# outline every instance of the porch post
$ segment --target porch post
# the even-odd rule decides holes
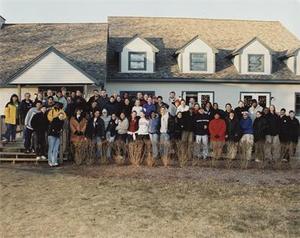
[[[84,85],[84,90],[83,95],[84,93],[84,98],[87,99],[87,84]]]
[[[19,84],[18,83],[17,88],[18,95],[20,102],[21,100],[21,85]]]

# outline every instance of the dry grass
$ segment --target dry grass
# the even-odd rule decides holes
[[[46,166],[37,166],[11,165],[5,164],[0,168],[1,204],[0,222],[0,231],[3,237],[141,237],[145,238],[152,237],[176,238],[183,237],[300,237],[300,217],[299,204],[300,182],[299,171],[270,171],[262,172],[258,170],[222,170],[196,167],[170,168],[159,167],[155,169],[145,167],[125,166],[97,166],[89,167],[65,166],[59,169],[51,169]]]
[[[135,141],[128,143],[128,156],[129,160],[132,165],[139,166],[143,163],[145,154],[145,145],[143,141],[138,140],[136,141]]]

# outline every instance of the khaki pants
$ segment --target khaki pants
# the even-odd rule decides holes
[[[265,158],[265,142],[263,141],[257,141],[255,144],[255,155],[254,153],[255,160],[258,160],[263,161]]]
[[[281,150],[279,137],[278,135],[274,136],[267,135],[266,137],[265,152],[265,156],[267,159],[274,160],[278,160],[280,157],[280,148]]]
[[[252,154],[252,150],[254,142],[254,138],[252,134],[244,134],[241,139],[240,141],[240,145],[242,154],[242,159],[249,160],[251,160]]]
[[[192,143],[194,138],[193,139],[194,135],[193,132],[189,131],[182,131],[182,134],[181,139],[183,142]]]
[[[213,149],[212,155],[214,159],[220,159],[222,154],[222,152],[225,142],[223,141],[211,141],[212,151]]]
[[[229,142],[228,141],[227,148],[227,155],[228,159],[232,159],[230,160],[236,159],[238,147],[238,143],[236,142],[231,142],[233,141]]]

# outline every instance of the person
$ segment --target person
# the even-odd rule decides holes
[[[211,144],[213,152],[213,158],[218,160],[219,159],[221,158],[222,153],[225,142],[226,126],[226,124],[224,120],[222,119],[221,118],[219,113],[217,111],[214,116],[214,119],[211,120],[209,124],[209,129]]]
[[[115,105],[116,103],[116,115],[119,116],[121,112],[125,112],[121,109],[123,109],[123,103],[122,99],[120,95],[117,95]]]
[[[92,103],[95,102],[97,103],[97,107],[99,107],[98,102],[98,101],[100,97],[98,89],[94,89],[93,92],[93,96],[90,97],[87,103],[91,108]]]
[[[265,153],[264,148],[266,136],[267,124],[266,119],[263,117],[262,112],[258,111],[257,113],[256,111],[256,117],[253,124],[253,129],[255,148],[255,154],[254,152],[255,161],[258,162],[264,161],[265,157]]]
[[[125,143],[126,143],[127,135],[129,124],[129,122],[124,113],[122,112],[120,115],[120,117],[118,121],[118,124],[116,128],[117,134],[117,139],[124,142]]]
[[[295,156],[296,152],[296,150],[299,138],[299,134],[300,128],[299,121],[295,116],[295,112],[291,110],[290,112],[289,110],[288,125],[288,129],[287,127],[288,132],[289,150],[289,158],[285,160],[289,160],[290,158]],[[284,159],[283,161],[285,161]]]
[[[247,161],[250,161],[252,156],[252,148],[254,143],[253,130],[252,120],[251,119],[248,112],[246,111],[242,113],[243,116],[241,120],[240,121],[240,125],[242,136],[240,141],[242,156],[245,156],[241,158]]]
[[[170,120],[168,119],[172,116],[170,116],[166,107],[167,106],[162,106],[161,108],[160,115],[161,113],[160,122],[160,135],[161,155],[163,156],[167,156],[169,152],[169,143],[170,139],[169,132],[169,124]]]
[[[62,109],[65,111],[67,108],[67,104],[68,104],[66,99],[63,95],[61,90],[58,90],[55,96],[53,97],[55,102],[58,102],[62,104]]]
[[[236,159],[238,148],[238,143],[241,137],[241,131],[239,121],[237,117],[234,112],[234,111],[231,110],[229,113],[227,118],[226,119],[226,130],[227,150],[227,155],[228,159],[232,160]]]
[[[279,115],[276,112],[275,106],[271,105],[269,109],[269,113],[265,116],[267,123],[268,126],[266,136],[266,144],[265,153],[266,159],[268,159],[271,161],[277,161],[280,157],[280,141],[279,137],[280,119]]]
[[[21,125],[24,125],[25,118],[28,112],[33,106],[33,101],[29,98],[31,97],[30,93],[25,93],[24,98],[21,102],[20,105],[20,121]]]
[[[65,117],[64,113],[60,112],[57,117],[53,119],[49,126],[48,137],[48,163],[51,167],[54,166],[58,166],[58,158],[60,143],[60,136],[63,130],[64,123]]]
[[[219,107],[218,103],[214,102],[216,103],[213,103],[212,112],[212,117],[214,117],[214,114],[217,113],[219,114],[222,119],[225,119],[225,112],[221,109]]]
[[[125,112],[124,113],[127,118],[129,118],[131,114],[131,108],[132,108],[130,104],[130,100],[127,98],[125,98],[121,109],[121,112]]]
[[[15,94],[13,94],[10,99],[10,101],[6,104],[4,112],[5,116],[6,131],[4,135],[4,139],[1,141],[5,143],[10,141],[15,142],[16,140],[16,132],[17,126],[19,123],[19,100],[17,95]]]
[[[230,113],[232,112],[232,105],[230,103],[226,103],[225,108],[224,115],[224,119],[228,118]]]
[[[45,105],[43,105],[40,111],[34,115],[31,121],[31,124],[34,131],[36,135],[37,140],[36,151],[36,159],[38,160],[42,159],[45,160],[46,158],[45,153],[46,155],[46,133],[48,129],[48,121],[46,113],[47,109]]]
[[[204,106],[205,108],[204,107],[205,112],[209,117],[210,122],[213,118],[214,120],[213,111],[213,110],[211,102],[206,102]]]
[[[197,150],[197,157],[206,160],[208,156],[208,131],[209,117],[205,112],[203,107],[199,107],[201,108],[196,113],[194,119],[194,130],[196,138]],[[201,146],[202,148],[202,153],[201,150]]]
[[[53,96],[48,96],[46,101],[44,105],[46,105],[47,108],[51,108],[55,105],[54,98]]]
[[[128,134],[128,138],[127,136],[128,142],[135,141],[137,137],[138,129],[138,127],[139,121],[137,117],[137,114],[134,110],[131,114],[131,116],[129,122],[129,126],[127,134]]]
[[[138,122],[138,128],[137,132],[138,138],[140,140],[146,141],[145,140],[149,139],[149,131],[148,133],[149,127],[149,121],[146,117],[146,113],[143,111],[141,114],[141,116]],[[154,112],[153,110],[152,112]]]
[[[247,111],[248,111],[246,107],[245,106],[244,102],[241,100],[238,102],[238,106],[234,109],[235,115],[236,115],[238,120],[241,120],[242,118],[242,112]]]
[[[167,104],[163,102],[163,98],[162,96],[158,96],[157,99],[157,103],[155,103],[156,108],[156,112],[160,114],[161,112],[161,108],[164,107],[168,108],[169,107],[168,104]]]
[[[250,119],[251,117],[251,119],[253,123],[256,116],[256,112],[261,111],[263,111],[263,108],[258,104],[256,99],[252,99],[251,104],[251,106],[248,111],[249,113]]]
[[[67,115],[65,113],[62,108],[64,106],[60,103],[58,102],[57,101],[51,109],[50,108],[47,114],[47,119],[48,117],[49,122],[52,122],[54,118],[55,118],[59,115],[58,114],[62,113],[64,115],[64,119],[66,119]]]
[[[177,108],[176,114],[179,112],[183,112],[181,113],[185,112],[188,112],[189,111],[189,107],[190,106],[186,105],[186,101],[183,99],[181,99],[180,104]]]
[[[104,121],[105,129],[106,131],[108,126],[108,125],[111,119],[111,115],[108,115],[108,111],[104,108],[102,111],[101,119]]]
[[[151,97],[146,97],[147,99],[147,104],[146,102],[143,106],[143,112],[145,113],[145,117],[149,118],[152,112],[155,111],[156,111],[156,106],[155,106]]]
[[[106,110],[107,108],[108,114],[108,115],[115,114],[118,116],[118,110],[117,106],[118,107],[114,96],[111,96],[108,102],[106,103],[105,108]]]
[[[158,149],[159,137],[160,119],[158,113],[154,112],[152,112],[149,121],[149,128],[148,130],[150,139],[152,146],[152,155],[155,160],[158,156]]]
[[[192,143],[194,139],[194,131],[193,133],[194,127],[193,129],[194,115],[193,110],[192,108],[187,111],[182,112],[182,131],[182,135],[181,140],[186,143]]]
[[[169,104],[173,104],[175,102],[176,98],[176,93],[173,91],[172,90],[169,94],[169,96],[168,100]]]
[[[100,112],[101,111],[97,110],[94,112],[94,116],[88,120],[87,124],[86,133],[86,137],[92,141],[96,146],[96,155],[99,159],[102,153],[102,143],[105,139],[105,125],[103,120],[100,116]]]
[[[34,151],[34,148],[32,148],[32,143],[31,145],[32,139],[33,129],[31,123],[33,116],[37,113],[41,111],[42,105],[43,107],[42,101],[36,101],[35,106],[36,107],[32,107],[28,112],[25,118],[24,123],[25,128],[24,129],[24,143],[25,153],[29,153],[32,151]]]
[[[286,110],[287,109],[283,108],[280,110],[279,117],[279,131],[280,149],[280,156],[281,160],[286,161],[288,161],[289,153],[289,147],[288,128],[288,118],[286,115]]]
[[[136,111],[137,113],[137,117],[141,117],[141,113],[143,109],[144,108],[140,105],[140,101],[138,98],[135,102],[133,108],[132,106],[132,111]]]
[[[117,134],[117,132],[116,128],[118,124],[118,120],[116,116],[116,114],[112,114],[106,130],[106,140],[108,143],[107,148],[107,152],[106,154],[109,161],[111,160],[112,156],[112,146],[114,141]]]
[[[82,115],[84,114],[82,109],[78,108],[76,109],[75,110],[75,114],[71,117],[70,122],[70,130],[71,134],[70,137],[70,141],[73,143],[79,142],[85,140],[85,134],[87,125],[87,121],[85,117]],[[60,114],[64,112],[61,112],[57,114]]]
[[[181,140],[182,136],[183,127],[184,127],[183,121],[183,117],[182,112],[178,112],[175,118],[174,124],[174,128],[173,137],[170,137],[174,140]]]

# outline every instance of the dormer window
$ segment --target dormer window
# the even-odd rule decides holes
[[[207,71],[207,53],[190,53],[190,71]]]
[[[264,55],[262,54],[249,54],[248,57],[248,72],[264,72]]]
[[[129,52],[129,57],[128,70],[146,70],[147,59],[147,55],[146,52]]]

